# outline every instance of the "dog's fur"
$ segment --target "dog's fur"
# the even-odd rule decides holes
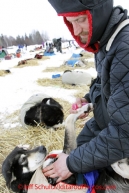
[[[37,126],[37,124],[44,124],[48,127],[51,127],[58,124],[62,123],[64,118],[63,109],[61,105],[56,101],[52,98],[44,98],[41,103],[39,103],[29,109],[26,113],[24,121],[25,121],[25,124],[33,126]]]
[[[37,149],[29,150],[25,146],[21,147],[16,147],[7,157],[3,163],[2,168],[2,173],[5,179],[7,187],[12,189],[15,192],[22,193],[27,191],[25,190],[17,188],[19,184],[26,185],[28,185],[34,172],[38,167],[43,165],[43,168],[52,163],[57,159],[55,158],[50,158],[46,161],[44,163],[44,159],[47,153],[46,148],[42,146],[35,148]],[[116,189],[111,189],[113,188],[107,189],[99,189],[95,191],[98,193],[98,192],[105,193],[127,193],[129,190],[129,182],[124,178],[129,178],[129,159],[127,158],[113,164],[112,165],[113,170],[115,167],[115,171],[107,172],[106,170],[102,170],[96,184],[102,187],[110,186],[116,186]],[[67,154],[69,154],[71,150],[75,149],[76,147],[75,123],[75,122],[80,115],[84,112],[88,112],[93,109],[93,105],[90,103],[83,106],[79,109],[77,114],[70,114],[67,118],[65,122],[65,132],[64,143],[63,152]],[[76,182],[76,177],[77,176],[73,175],[71,177],[65,180],[66,183],[75,184]],[[48,182],[53,185],[57,184],[56,183],[57,178],[53,179],[52,178],[48,178]],[[120,175],[116,174],[119,173]]]

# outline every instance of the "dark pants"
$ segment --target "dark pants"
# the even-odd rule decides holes
[[[62,53],[62,49],[61,46],[57,46],[57,53],[59,50],[61,54]]]

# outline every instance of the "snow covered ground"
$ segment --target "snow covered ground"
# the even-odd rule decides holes
[[[4,70],[8,69],[12,72],[4,77],[0,77],[0,86],[1,90],[0,95],[0,128],[12,128],[16,126],[16,124],[20,124],[19,122],[15,123],[7,118],[11,114],[20,109],[23,104],[30,96],[34,94],[43,92],[51,96],[52,97],[58,97],[67,100],[71,103],[73,103],[75,99],[76,98],[72,95],[76,90],[65,89],[57,87],[50,87],[52,86],[47,87],[39,86],[36,81],[40,78],[52,78],[53,73],[49,72],[50,73],[42,72],[46,67],[57,67],[63,64],[63,62],[69,59],[73,53],[79,53],[83,50],[82,49],[78,49],[76,50],[74,47],[67,49],[66,48],[63,54],[59,53],[54,53],[56,54],[52,56],[48,59],[43,61],[38,60],[40,65],[36,66],[27,66],[23,68],[15,68],[16,65],[17,67],[18,61],[29,58],[33,58],[35,54],[34,52],[24,51],[21,58],[14,58],[10,60],[2,60],[0,63],[0,70]],[[92,68],[87,71],[92,75],[96,75],[95,69]]]

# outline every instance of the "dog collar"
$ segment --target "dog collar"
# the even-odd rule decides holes
[[[59,155],[57,154],[49,154],[51,155],[47,155],[45,159],[45,161],[50,158],[55,158]]]

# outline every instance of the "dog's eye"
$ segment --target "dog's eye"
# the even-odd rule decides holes
[[[25,156],[22,160],[22,162],[25,162],[26,161],[26,157]]]
[[[27,160],[25,155],[21,155],[20,159],[19,160],[19,164],[24,165],[27,163]]]

